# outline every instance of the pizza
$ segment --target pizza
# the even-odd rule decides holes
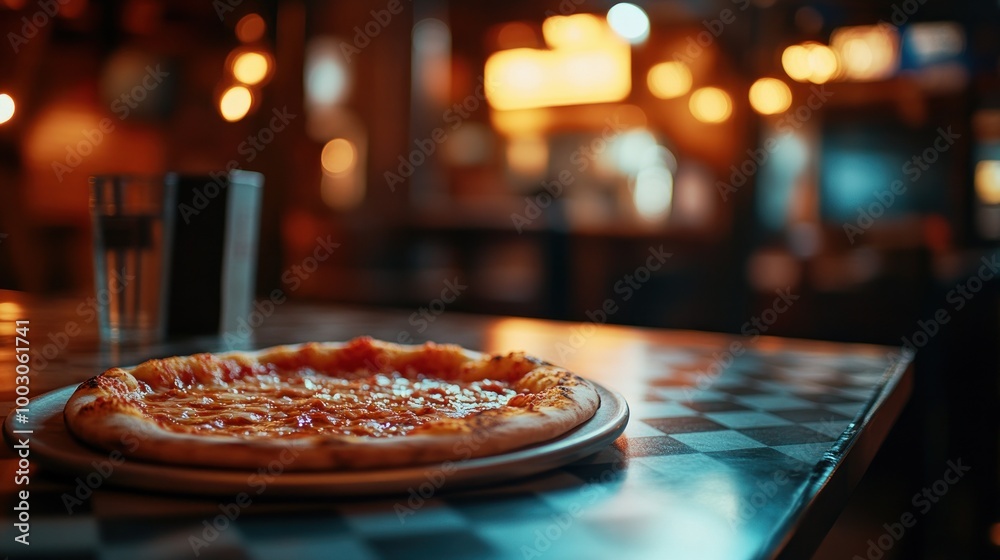
[[[558,437],[592,417],[600,402],[593,384],[569,371],[518,352],[501,355],[482,355],[448,344],[399,345],[362,337],[343,343],[311,343],[271,348],[255,352],[232,352],[150,360],[129,369],[113,368],[82,383],[67,401],[63,415],[70,433],[87,444],[142,460],[194,467],[257,469],[279,460],[287,471],[391,468],[496,455]]]

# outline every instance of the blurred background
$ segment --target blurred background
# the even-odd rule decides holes
[[[0,287],[51,297],[86,295],[93,289],[86,179],[96,173],[222,172],[235,167],[263,172],[266,178],[261,225],[258,294],[289,285],[288,273],[328,235],[342,246],[295,285],[294,300],[417,308],[442,297],[450,282],[465,286],[447,309],[592,322],[610,298],[618,309],[606,318],[613,323],[911,346],[918,350],[913,401],[816,558],[850,557],[911,507],[911,497],[942,476],[947,460],[960,458],[973,469],[885,558],[992,558],[1000,548],[998,469],[998,281],[990,281],[1000,266],[1000,7],[996,2],[780,0],[651,1],[549,0],[478,3],[441,0],[276,1],[0,0]],[[779,292],[798,297],[787,312],[767,314]],[[660,266],[640,270],[660,247],[672,255]]]

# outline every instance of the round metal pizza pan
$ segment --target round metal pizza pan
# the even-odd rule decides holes
[[[4,424],[4,435],[12,446],[25,437],[30,440],[31,460],[48,469],[77,476],[99,476],[111,485],[147,490],[206,495],[254,494],[266,483],[266,496],[350,496],[400,494],[431,481],[445,489],[484,485],[528,476],[556,468],[596,453],[612,443],[625,429],[629,416],[628,405],[621,395],[595,383],[601,400],[599,408],[592,418],[559,438],[499,455],[454,462],[447,466],[427,464],[403,468],[357,471],[322,471],[273,473],[242,470],[191,468],[151,463],[123,457],[83,445],[69,433],[64,423],[63,408],[77,385],[66,387],[32,399],[28,423],[16,423],[14,414],[9,415]]]

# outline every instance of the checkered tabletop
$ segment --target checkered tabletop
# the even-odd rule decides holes
[[[791,555],[793,546],[815,546],[847,500],[847,493],[832,495],[835,477],[860,476],[907,396],[909,377],[905,361],[891,360],[885,348],[602,326],[581,332],[578,325],[518,319],[496,319],[444,316],[422,337],[492,351],[521,349],[565,366],[625,396],[632,410],[625,434],[601,452],[563,468],[524,479],[466,490],[440,491],[367,499],[283,499],[255,494],[232,521],[219,516],[232,509],[233,497],[212,498],[138,491],[103,484],[90,495],[83,492],[68,514],[67,497],[79,491],[73,477],[34,470],[30,482],[31,546],[16,544],[11,523],[3,524],[0,554],[15,558],[105,559],[256,558],[392,559],[397,558],[747,559]],[[257,346],[310,339],[343,340],[362,333],[392,340],[408,314],[332,309],[321,311],[288,306],[258,333]],[[0,463],[8,513],[16,502],[13,493],[16,461],[9,448]],[[68,361],[67,369],[105,359],[79,349]],[[875,445],[854,445],[866,438]],[[198,349],[166,348],[187,353]]]

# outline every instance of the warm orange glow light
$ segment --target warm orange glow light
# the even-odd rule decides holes
[[[513,22],[502,25],[497,35],[497,45],[502,49],[533,46],[537,45],[536,32],[528,24],[521,22]]]
[[[650,69],[647,75],[647,84],[651,92],[657,97],[663,99],[675,98],[684,95],[690,90],[692,83],[692,73],[684,62],[676,61],[657,63]]]
[[[631,54],[629,44],[611,30],[605,21],[591,14],[577,14],[570,16],[554,16],[543,21],[543,36],[550,49],[517,48],[498,52],[488,58],[485,67],[486,95],[490,105],[496,109],[507,110],[617,101],[625,98],[631,90],[630,61]]]
[[[548,144],[544,138],[537,136],[518,136],[510,139],[506,147],[506,153],[508,165],[513,172],[526,176],[540,175],[545,172],[549,159]]]
[[[981,202],[985,204],[1000,204],[1000,161],[992,160],[985,160],[977,163],[975,170],[974,181],[976,193]]]
[[[0,302],[0,320],[7,322],[19,320],[24,318],[23,314],[24,310],[17,302]]]
[[[893,27],[872,25],[840,28],[834,31],[831,36],[831,47],[839,57],[845,79],[861,81],[881,80],[890,77],[897,69],[899,62],[899,39],[897,31]]]
[[[263,36],[266,29],[266,24],[263,18],[259,14],[251,13],[240,19],[235,28],[237,38],[244,43],[254,42],[260,40]]]
[[[781,60],[783,68],[789,77],[797,81],[820,84],[825,83],[835,76],[839,70],[839,63],[836,53],[828,46],[813,42],[807,42],[800,45],[791,45],[783,51]]]
[[[557,16],[548,18],[542,23],[543,36],[547,45],[554,49],[586,49],[590,41],[600,40],[607,35],[608,28],[601,19],[589,14],[580,14],[572,16]]]
[[[0,302],[0,336],[7,336],[14,335],[16,330],[16,325],[15,321],[25,319],[24,310],[17,302]],[[13,375],[10,379],[13,381]]]
[[[252,105],[253,97],[249,89],[244,86],[234,86],[229,88],[225,91],[220,99],[219,106],[221,114],[226,121],[235,122],[240,120],[247,115]]]
[[[269,67],[269,63],[268,59],[265,55],[258,52],[245,52],[238,55],[233,62],[233,73],[235,78],[241,82],[250,85],[258,84],[264,80],[268,73]]]
[[[321,161],[323,168],[326,172],[334,175],[338,175],[349,171],[353,168],[357,160],[357,151],[353,143],[346,139],[342,138],[336,138],[329,141],[324,147],[321,154]]]
[[[491,113],[491,123],[502,134],[510,135],[525,134],[535,135],[543,131],[551,125],[552,117],[549,109],[528,109],[524,110],[500,111]]]
[[[773,78],[762,78],[753,83],[749,91],[749,100],[754,110],[761,114],[770,115],[785,112],[792,104],[792,94],[790,88],[781,80]]]
[[[13,116],[15,112],[15,104],[13,98],[8,93],[0,94],[0,125],[10,120]]]
[[[726,121],[732,114],[732,103],[729,95],[721,89],[713,87],[704,87],[693,92],[689,101],[689,108],[694,117],[700,121],[707,123],[720,123]]]
[[[781,60],[783,68],[788,76],[797,81],[803,82],[807,81],[811,72],[808,60],[808,51],[803,45],[791,45],[784,50],[782,54]]]
[[[811,70],[809,81],[818,84],[825,83],[837,74],[838,70],[838,60],[834,51],[825,45],[815,44],[809,51],[809,63]]]

